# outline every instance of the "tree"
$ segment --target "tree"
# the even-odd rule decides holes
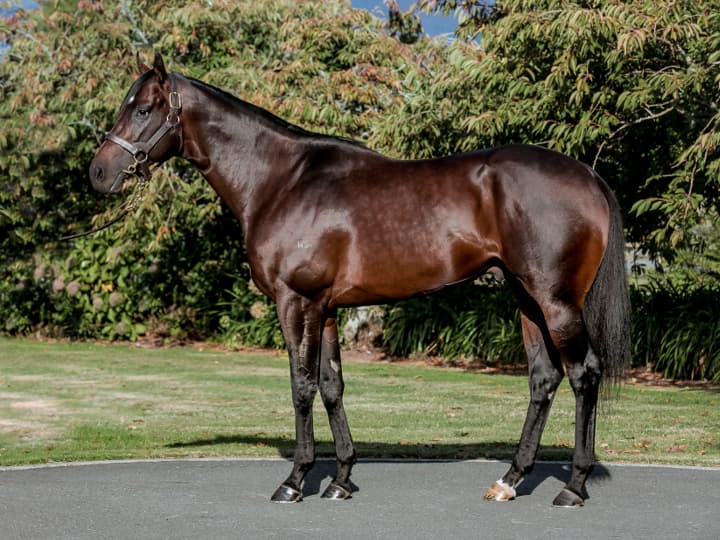
[[[546,145],[593,164],[615,189],[626,212],[632,211],[635,218],[626,222],[632,239],[648,250],[671,257],[675,247],[701,242],[693,230],[717,222],[717,199],[720,176],[719,130],[720,50],[720,5],[717,1],[621,2],[614,0],[547,0],[541,1],[423,0],[420,4],[429,11],[456,12],[461,20],[460,37],[448,53],[449,67],[408,103],[400,116],[430,109],[442,134],[417,143],[412,136],[400,137],[408,146],[401,150],[423,155],[439,151],[456,151],[509,142],[526,142]],[[416,129],[412,123],[387,120],[399,128]]]
[[[388,12],[388,17],[387,28],[391,35],[404,43],[412,44],[418,41],[423,31],[419,16],[415,13],[413,7],[405,13],[401,11],[397,0],[386,1]]]

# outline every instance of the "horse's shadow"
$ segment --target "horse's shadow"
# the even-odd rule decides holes
[[[509,461],[514,454],[517,445],[506,442],[494,442],[459,444],[444,444],[440,443],[422,444],[396,444],[365,442],[359,441],[354,444],[359,458],[368,461],[379,462],[426,459],[430,460],[439,459],[450,461],[480,459]],[[566,447],[549,445],[541,445],[538,454],[540,462],[536,464],[533,470],[517,488],[517,496],[529,495],[546,480],[554,478],[566,484],[571,474],[572,449]],[[238,434],[234,435],[220,435],[213,438],[188,441],[180,441],[166,445],[170,448],[185,448],[229,444],[240,444],[275,447],[279,455],[288,459],[292,459],[295,447],[292,440],[285,438],[270,437],[259,434],[248,435]],[[306,496],[318,494],[321,490],[321,485],[333,478],[335,473],[334,450],[332,443],[328,441],[318,441],[316,445],[316,453],[319,459],[305,478],[303,492]],[[609,470],[602,464],[596,462],[588,483],[605,481],[611,478]],[[356,485],[351,484],[352,492],[360,491]],[[590,498],[585,490],[582,498]]]

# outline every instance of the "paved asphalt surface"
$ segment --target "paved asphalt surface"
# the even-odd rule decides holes
[[[350,501],[336,502],[319,498],[335,466],[322,460],[309,475],[304,489],[305,501],[295,505],[270,504],[268,497],[291,469],[285,460],[244,460],[240,459],[113,462],[22,468],[0,468],[0,540],[83,539],[310,539],[539,539],[720,539],[720,469],[600,464],[587,485],[589,497],[583,509],[554,509],[550,503],[569,475],[567,464],[539,463],[531,476],[520,486],[517,500],[505,503],[483,501],[484,490],[507,469],[507,463],[486,461],[446,462],[362,461],[355,466],[353,478],[358,488]]]

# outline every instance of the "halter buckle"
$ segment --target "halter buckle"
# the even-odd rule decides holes
[[[177,91],[172,91],[168,94],[169,108],[179,111],[182,107],[181,97]]]

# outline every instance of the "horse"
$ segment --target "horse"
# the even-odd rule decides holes
[[[503,501],[515,499],[517,486],[533,468],[543,429],[559,382],[567,374],[576,400],[575,445],[570,479],[552,503],[557,507],[581,507],[586,499],[585,482],[593,467],[596,408],[601,389],[619,382],[630,358],[630,310],[624,258],[624,236],[619,205],[607,184],[591,167],[560,153],[534,145],[511,145],[427,160],[394,160],[349,139],[310,132],[206,83],[168,70],[158,53],[151,68],[138,59],[139,73],[121,104],[116,123],[101,144],[88,169],[92,185],[98,192],[118,193],[134,174],[149,178],[149,167],[179,155],[197,168],[241,224],[252,281],[275,303],[289,358],[296,441],[292,471],[270,498],[277,503],[302,501],[302,481],[315,462],[312,406],[318,390],[328,415],[336,456],[336,472],[322,497],[341,501],[353,497],[350,476],[356,455],[343,403],[344,386],[338,337],[337,308],[395,302],[479,277],[487,271],[502,271],[519,303],[523,339],[528,361],[530,400],[519,443],[508,471],[488,489],[485,499]]]

